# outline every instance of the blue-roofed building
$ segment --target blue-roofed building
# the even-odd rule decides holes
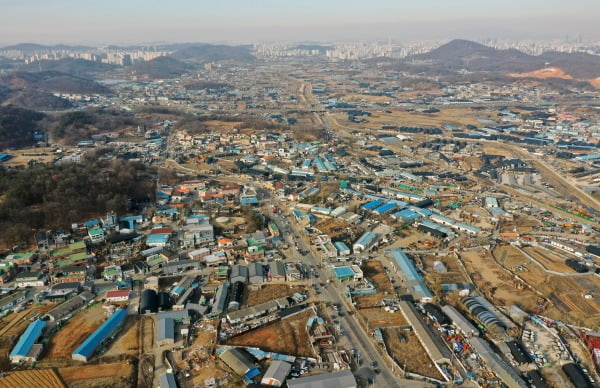
[[[367,251],[376,246],[377,242],[379,241],[380,235],[371,231],[366,231],[353,245],[353,249],[354,253],[358,253]]]
[[[402,220],[404,222],[409,222],[413,221],[422,217],[420,214],[410,209],[404,209],[398,212],[397,212],[392,215],[393,218]]]
[[[336,279],[341,280],[353,279],[355,277],[355,273],[350,266],[342,266],[340,267],[335,267],[334,266],[333,271],[336,277]]]
[[[3,153],[1,154],[0,155],[0,163],[8,160],[11,156],[11,155],[7,153]]]
[[[89,221],[84,222],[84,226],[89,229],[92,228],[101,226],[99,220],[91,220]]]
[[[170,236],[169,234],[161,233],[159,234],[152,234],[148,235],[146,242],[146,245],[150,247],[165,247],[168,243]]]
[[[43,346],[42,344],[35,344],[41,336],[46,325],[46,321],[36,320],[30,324],[22,335],[10,354],[9,357],[12,363],[29,362],[35,362],[41,353]]]
[[[578,160],[583,161],[590,161],[600,159],[600,153],[595,153],[593,154],[582,155],[575,158]]]
[[[383,201],[379,200],[374,200],[372,201],[362,205],[361,208],[368,211],[372,210],[382,205],[383,203]]]
[[[424,282],[423,278],[413,263],[403,251],[399,248],[385,250],[391,256],[393,268],[398,272],[403,279],[405,287],[407,287],[409,291],[414,298],[422,303],[433,302],[433,295]]]
[[[351,253],[350,249],[344,242],[338,241],[336,242],[333,243],[333,244],[338,252],[338,255],[341,256],[346,256],[350,254]]]
[[[242,198],[239,202],[243,205],[258,205],[259,203],[258,199],[255,197],[249,197],[247,198]]]
[[[114,312],[104,323],[81,344],[72,354],[72,360],[87,362],[91,358],[101,345],[109,341],[122,327],[127,315],[127,309],[119,309]]]
[[[379,215],[384,215],[388,213],[389,213],[395,209],[396,209],[396,204],[392,203],[387,203],[375,209],[374,212],[375,213]]]

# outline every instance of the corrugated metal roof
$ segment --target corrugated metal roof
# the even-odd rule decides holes
[[[21,336],[17,344],[14,348],[12,352],[10,353],[10,357],[19,356],[26,357],[34,343],[38,340],[46,324],[46,321],[36,320],[29,325],[26,330]]]
[[[127,315],[127,310],[119,309],[112,315],[91,335],[71,354],[89,358],[93,354],[99,344],[120,324],[124,321]]]
[[[159,319],[157,325],[157,341],[159,342],[167,340],[174,340],[175,336],[175,322],[173,318],[168,317],[163,319]]]

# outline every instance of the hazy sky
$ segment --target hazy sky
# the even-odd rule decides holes
[[[581,33],[585,39],[600,39],[598,20],[600,13],[600,0],[391,0],[302,0],[104,0],[0,0],[0,45],[20,42],[97,44],[106,43],[193,42],[215,42],[248,43],[259,41],[274,41],[388,39],[407,41],[455,38],[560,38]]]

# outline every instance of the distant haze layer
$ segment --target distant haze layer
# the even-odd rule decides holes
[[[40,0],[11,1],[5,0],[1,3],[0,22],[0,46],[20,42],[97,44],[108,43],[120,44],[169,41],[173,42],[192,41],[246,43],[259,41],[392,39],[402,41],[459,37],[479,39],[492,37],[512,39],[544,39],[582,36],[587,39],[600,39],[596,16],[600,14],[600,2],[596,0],[573,0],[568,2],[555,0],[516,0],[490,1],[459,0],[383,1],[331,0],[325,1],[307,0],[300,2],[273,0],[254,1],[234,0],[220,2],[189,0],[175,0],[166,2],[154,0],[108,0],[100,2],[65,0],[44,1]]]

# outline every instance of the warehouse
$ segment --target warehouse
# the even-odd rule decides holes
[[[260,374],[260,370],[256,366],[254,357],[244,349],[238,348],[232,348],[223,352],[219,356],[223,362],[237,374],[250,379]]]
[[[248,267],[248,279],[250,283],[261,283],[266,280],[265,279],[265,273],[264,269],[262,265],[258,263],[251,263]]]
[[[175,319],[168,317],[163,319],[159,319],[157,322],[157,345],[162,346],[168,344],[174,344],[175,340]]]
[[[508,388],[525,388],[529,386],[525,382],[515,370],[500,358],[498,354],[494,352],[486,341],[478,337],[474,337],[469,341],[472,348],[485,363]]]
[[[231,295],[230,300],[228,306],[228,311],[233,311],[239,309],[243,296],[245,288],[245,284],[239,281],[234,283],[231,289]]]
[[[378,234],[371,231],[366,231],[353,245],[353,253],[359,253],[368,251],[375,246],[376,246],[380,236]]]
[[[357,388],[357,383],[351,371],[345,370],[342,371],[327,373],[311,376],[293,379],[287,381],[288,388],[319,388],[324,387],[347,388]]]
[[[41,352],[44,345],[36,343],[41,336],[46,325],[46,321],[36,320],[30,324],[22,335],[10,354],[9,356],[11,363],[18,363],[23,361],[28,362],[36,362]]]
[[[442,343],[440,338],[434,335],[419,317],[415,308],[411,302],[404,300],[400,300],[398,303],[400,310],[407,321],[413,328],[416,335],[429,357],[437,364],[450,364],[452,355],[449,349]]]
[[[127,310],[123,309],[119,309],[114,312],[102,325],[79,346],[72,354],[73,360],[87,362],[93,355],[100,346],[112,338],[121,328],[127,316]]]
[[[90,291],[86,291],[78,295],[74,296],[65,302],[57,306],[44,315],[52,322],[57,322],[69,316],[75,311],[86,304],[93,300],[94,300],[94,296]]]
[[[479,332],[475,326],[463,315],[451,305],[444,305],[441,309],[450,319],[457,330],[467,337],[474,336],[478,336]]]
[[[178,261],[170,262],[163,264],[163,272],[166,274],[171,275],[179,273],[190,270],[199,270],[201,265],[199,261],[191,260],[180,260]]]
[[[291,370],[291,364],[287,362],[279,360],[274,360],[269,367],[265,373],[261,381],[261,385],[266,385],[278,387],[281,387]]]
[[[424,280],[412,262],[404,252],[399,248],[385,250],[391,256],[393,268],[398,272],[403,279],[405,288],[406,286],[414,298],[422,303],[428,303],[433,301],[433,295],[425,284]]]
[[[222,314],[225,310],[227,303],[229,292],[230,286],[231,288],[231,283],[223,283],[216,292],[212,306],[212,313],[216,315]]]
[[[562,369],[574,386],[576,388],[592,388],[593,386],[589,380],[584,374],[580,367],[573,363],[569,363],[562,366]]]
[[[230,282],[233,283],[237,282],[248,283],[248,275],[249,271],[247,266],[241,265],[236,265],[232,267],[230,275]]]
[[[173,373],[165,373],[159,377],[159,384],[160,388],[177,388],[177,384]]]
[[[351,252],[349,247],[343,242],[339,241],[337,241],[333,243],[333,244],[338,252],[338,255],[343,256],[351,255],[350,254]]]
[[[156,313],[158,310],[158,303],[157,296],[156,292],[152,289],[147,289],[142,291],[140,303],[140,307],[139,314],[145,314]]]

